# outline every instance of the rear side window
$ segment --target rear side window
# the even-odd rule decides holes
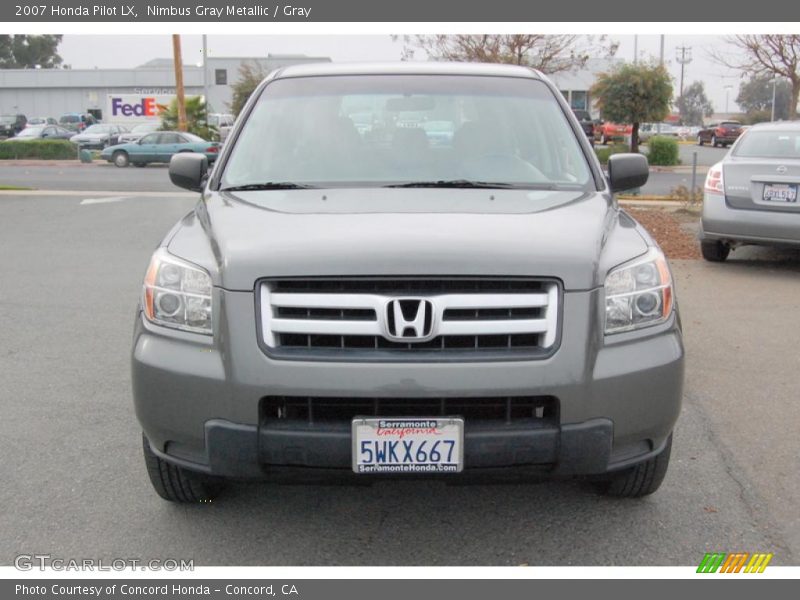
[[[577,138],[553,93],[545,83],[534,79],[501,77],[398,75],[359,75],[277,79],[265,87],[233,148],[222,177],[222,187],[279,182],[292,182],[333,187],[351,185],[373,186],[460,179],[508,184],[513,186],[582,189],[594,185],[591,172]]]

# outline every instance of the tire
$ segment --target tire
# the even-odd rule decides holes
[[[143,434],[143,450],[145,463],[150,481],[157,494],[165,500],[178,503],[208,503],[218,496],[223,487],[223,483],[218,479],[169,464],[154,454],[147,439]]]
[[[129,155],[124,151],[116,151],[112,156],[112,160],[115,165],[119,168],[126,168],[129,164]]]
[[[646,461],[613,475],[608,479],[600,484],[600,492],[605,495],[622,498],[637,498],[652,494],[657,491],[663,481],[667,471],[671,453],[672,435],[671,433],[664,448],[657,456]]]
[[[608,145],[609,143],[609,138],[604,134],[603,133],[602,140],[602,145]]]
[[[718,147],[718,144],[716,136],[712,136],[711,139],[711,143],[714,148]]]
[[[698,135],[697,140],[697,142],[698,146],[702,146],[704,145],[704,141],[701,135]]]
[[[712,262],[724,262],[730,253],[730,247],[727,245],[719,241],[703,240],[705,241],[701,241],[701,252],[705,260]]]

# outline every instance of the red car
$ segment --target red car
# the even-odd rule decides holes
[[[726,147],[733,144],[742,132],[742,124],[737,121],[729,120],[712,123],[698,132],[697,139],[697,143],[701,146],[708,143],[716,147],[721,146]]]
[[[594,132],[595,140],[607,145],[610,141],[617,140],[623,141],[624,140],[632,135],[632,125],[617,124],[609,122],[604,122],[594,127]]]

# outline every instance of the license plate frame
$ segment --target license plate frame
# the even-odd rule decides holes
[[[765,184],[762,193],[762,201],[770,203],[791,204],[797,204],[798,198],[798,185],[794,184],[779,184],[773,183],[771,184]],[[782,192],[787,191],[786,197],[782,197],[784,194],[770,194],[770,192]]]
[[[352,470],[359,475],[370,474],[458,474],[464,469],[464,418],[457,416],[441,417],[355,417],[352,421]]]

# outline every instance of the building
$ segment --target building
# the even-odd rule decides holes
[[[625,61],[619,58],[590,58],[582,69],[554,74],[549,77],[559,89],[573,109],[588,110],[594,118],[598,118],[599,114],[595,107],[589,92],[599,73],[606,72]]]
[[[111,96],[144,96],[167,97],[175,94],[175,77],[172,59],[154,59],[138,67],[130,69],[16,69],[0,70],[0,114],[22,113],[28,116],[51,116],[57,118],[65,112],[90,112],[101,120],[110,121],[108,103]],[[329,57],[311,57],[303,55],[270,55],[263,57],[209,57],[205,74],[210,112],[228,112],[232,96],[232,85],[237,81],[239,68],[243,63],[252,61],[259,64],[265,72],[288,65],[313,62],[331,62]],[[204,70],[202,66],[183,64],[185,94],[189,96],[204,94]]]

